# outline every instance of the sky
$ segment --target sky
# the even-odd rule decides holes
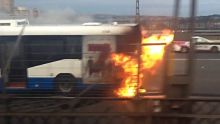
[[[106,14],[127,15],[134,15],[135,13],[135,1],[137,0],[15,0],[17,6],[24,6],[28,8],[37,8],[40,10],[49,10],[51,11],[56,10],[63,11],[61,10],[66,9],[76,12],[74,13],[85,14]],[[173,9],[174,0],[140,0],[140,11],[141,15],[156,15],[167,16],[172,15]],[[203,15],[220,14],[220,0],[198,0],[198,4],[197,15]],[[188,16],[189,14],[189,10],[190,0],[182,0],[181,5],[181,11],[180,9],[181,16]]]

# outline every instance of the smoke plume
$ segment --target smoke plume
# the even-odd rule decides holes
[[[93,19],[91,16],[85,15],[80,15],[76,13],[76,12],[71,9],[65,9],[63,10],[50,10],[39,12],[39,16],[35,18],[33,18],[33,17],[29,19],[31,23],[36,24],[81,24],[86,22],[90,22],[94,20]]]

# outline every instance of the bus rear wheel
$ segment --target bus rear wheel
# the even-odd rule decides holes
[[[66,73],[68,74],[63,73],[65,74],[60,74],[56,76],[55,80],[55,84],[56,90],[60,93],[65,93],[63,94],[69,93],[73,90],[74,86],[74,83],[76,79],[75,78],[75,77],[71,74]]]

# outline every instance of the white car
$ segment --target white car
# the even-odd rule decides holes
[[[214,41],[198,36],[194,36],[193,38],[192,36],[193,41],[195,44],[195,50],[200,51],[209,51],[215,53],[220,51],[220,42]],[[182,52],[184,53],[189,51],[190,47],[190,42],[188,41],[174,41],[174,43],[173,47],[174,51],[178,52]]]
[[[189,43],[191,43],[189,41],[185,41],[181,40],[182,41],[174,41],[173,48],[174,51],[177,52],[185,53],[189,51],[189,47],[190,47]]]

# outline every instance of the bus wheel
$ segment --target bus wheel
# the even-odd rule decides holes
[[[64,74],[60,74],[56,76],[55,81],[55,86],[57,91],[63,93],[70,93],[72,90],[74,86],[74,83],[76,79],[75,78],[72,74],[66,73],[62,73]]]

